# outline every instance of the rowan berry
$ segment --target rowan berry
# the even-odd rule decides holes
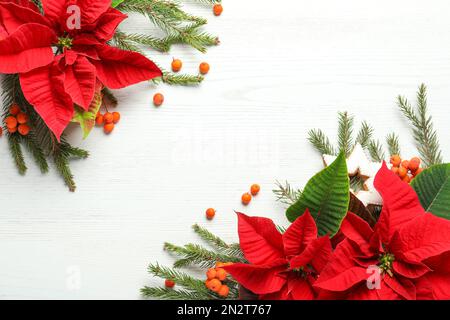
[[[222,14],[223,10],[223,6],[220,4],[215,4],[213,8],[213,12],[215,16],[220,16]]]
[[[228,274],[227,273],[224,269],[221,268],[217,268],[216,270],[216,274],[215,277],[221,281],[224,281],[226,278]]]
[[[417,170],[418,169],[419,169],[421,161],[419,158],[415,157],[413,158],[409,161],[409,163],[408,168],[413,172]]]
[[[20,124],[24,124],[28,122],[29,118],[27,114],[22,112],[21,112],[17,114],[16,118],[18,123]]]
[[[206,210],[206,215],[207,219],[211,220],[215,217],[215,213],[216,213],[215,209],[211,208],[210,208]]]
[[[252,200],[252,196],[248,193],[244,193],[241,198],[241,200],[244,205],[248,205],[251,201]]]
[[[257,184],[253,184],[250,189],[252,195],[255,196],[259,193],[260,189],[260,186]]]
[[[398,169],[398,173],[399,177],[403,179],[404,178],[407,176],[408,170],[404,167],[403,166]]]
[[[401,163],[401,159],[400,156],[396,155],[392,155],[390,159],[390,163],[395,167],[399,167]]]
[[[171,280],[167,279],[166,281],[165,279],[165,286],[168,288],[173,288],[175,286],[175,282]]]
[[[6,116],[5,122],[8,129],[16,128],[18,124],[17,119],[13,116],[8,116],[7,118]]]
[[[104,131],[106,134],[110,134],[114,129],[115,126],[114,123],[106,123],[104,126]]]
[[[206,273],[206,275],[209,281],[210,280],[216,278],[216,269],[212,268],[210,268]]]
[[[30,127],[26,124],[20,124],[18,127],[18,131],[20,135],[25,136],[27,136],[28,135],[30,131]]]
[[[183,64],[181,60],[179,59],[173,59],[171,66],[172,67],[172,71],[175,72],[179,72],[182,68]]]
[[[95,122],[96,122],[96,125],[100,126],[104,124],[104,117],[103,115],[99,113],[100,114],[97,114]]]
[[[229,287],[226,285],[222,285],[219,289],[217,293],[222,297],[227,297],[229,294]]]
[[[121,116],[119,112],[114,112],[112,113],[113,117],[113,123],[116,124],[120,121]]]
[[[208,73],[210,69],[210,65],[208,63],[204,62],[202,62],[199,66],[199,70],[202,75],[204,75]]]
[[[107,124],[109,124],[113,123],[114,118],[112,113],[106,112],[103,117],[104,118],[104,122]]]
[[[154,95],[153,100],[154,105],[158,107],[162,105],[164,102],[164,96],[160,93],[158,93]]]
[[[16,116],[20,111],[21,113],[21,111],[20,107],[16,104],[12,104],[9,110],[9,113],[14,116]]]
[[[208,289],[214,292],[218,292],[220,288],[222,285],[221,281],[217,279],[210,279],[212,280],[207,280],[205,283]]]

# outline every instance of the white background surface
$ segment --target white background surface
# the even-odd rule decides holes
[[[90,159],[71,163],[79,187],[76,193],[69,193],[54,171],[43,177],[30,161],[27,177],[18,176],[8,153],[6,137],[0,139],[0,299],[82,299],[138,299],[140,286],[161,283],[145,273],[148,262],[171,263],[171,258],[161,249],[164,240],[181,244],[196,240],[189,227],[197,221],[228,240],[237,240],[234,210],[270,217],[282,224],[286,224],[283,207],[275,202],[271,190],[276,180],[287,180],[301,188],[310,176],[321,168],[321,159],[306,140],[308,129],[320,127],[335,139],[337,111],[349,110],[358,120],[370,120],[380,139],[393,130],[400,134],[405,156],[415,155],[409,131],[395,104],[395,96],[403,93],[412,99],[419,84],[424,81],[429,87],[429,102],[446,160],[450,159],[449,123],[450,85],[450,2],[446,0],[424,1],[299,0],[265,1],[258,0],[224,1],[224,14],[219,18],[213,17],[210,8],[200,5],[188,5],[191,12],[211,18],[208,30],[219,35],[222,43],[204,56],[181,46],[168,55],[149,53],[161,64],[168,67],[173,55],[184,60],[185,71],[195,72],[199,63],[205,59],[213,67],[205,83],[198,88],[152,87],[145,83],[118,92],[122,121],[111,136],[105,136],[98,127],[87,141],[82,141],[77,130],[71,130],[71,141],[91,152]],[[261,184],[262,192],[246,209],[240,205],[240,196],[253,183]],[[150,24],[140,17],[132,17],[123,27],[128,31],[152,31]],[[166,104],[159,109],[152,107],[151,100],[157,89],[166,95]],[[72,271],[81,271],[81,288],[73,291],[68,285]],[[214,222],[204,220],[204,210],[209,207],[219,210]]]

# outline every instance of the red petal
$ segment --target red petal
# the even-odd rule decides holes
[[[421,278],[419,280],[416,284],[417,290],[417,300],[450,300],[450,273],[444,273],[434,272],[428,274]]]
[[[99,19],[102,15],[106,13],[111,6],[111,0],[105,0],[101,1],[95,0],[78,0],[77,4],[81,10],[81,23],[84,25],[88,25],[93,23]]]
[[[426,213],[404,225],[393,237],[390,246],[392,253],[396,256],[400,256],[412,263],[419,263],[427,259],[441,254],[450,251],[450,221],[440,218],[428,213]]]
[[[21,26],[27,23],[36,23],[46,25],[48,24],[46,19],[39,13],[30,8],[24,7],[11,2],[5,3],[0,3],[0,24],[8,34],[12,33]]]
[[[86,27],[86,29],[92,28],[92,31],[96,38],[105,42],[110,40],[113,36],[118,26],[121,22],[127,18],[128,16],[113,8],[110,8],[107,12],[100,17],[91,27]]]
[[[56,40],[56,36],[50,28],[39,24],[29,23],[20,27],[7,38],[0,40],[0,73],[7,73],[7,74],[28,72],[29,71],[49,64],[53,61],[54,56],[51,44]]]
[[[287,256],[295,256],[300,254],[304,249],[312,240],[317,238],[317,229],[315,221],[307,209],[306,212],[292,223],[283,235],[283,239],[285,254]]]
[[[65,90],[71,97],[73,102],[78,105],[82,107],[83,109],[88,110],[94,96],[95,87],[96,81],[96,70],[94,66],[89,62],[87,58],[81,56],[77,58],[76,62],[72,65],[66,66],[65,73]]]
[[[289,293],[295,301],[296,300],[314,300],[315,298],[315,293],[313,289],[308,281],[302,278],[293,276],[288,277],[288,287]]]
[[[389,287],[396,293],[401,296],[405,299],[410,300],[415,300],[416,298],[416,290],[414,285],[410,280],[404,279],[399,279],[395,277],[390,277],[389,275],[385,275],[383,279],[384,284],[385,284]],[[392,299],[388,297],[389,298],[382,298],[385,299]]]
[[[249,217],[242,213],[238,213],[238,230],[241,248],[247,260],[252,263],[261,265],[269,263],[276,260],[285,258],[283,247],[282,236],[277,230],[272,220],[266,218],[254,217]]]
[[[344,291],[348,289],[359,282],[366,281],[370,276],[366,271],[366,269],[356,265],[353,259],[356,253],[348,239],[346,239],[338,245],[325,268],[321,272],[319,277],[314,284],[314,287],[331,291]]]
[[[383,209],[375,229],[381,236],[382,243],[388,243],[394,232],[407,222],[425,213],[414,190],[406,183],[401,181],[392,171],[388,169],[385,162],[376,176],[374,184],[383,199]]]
[[[55,135],[58,140],[66,127],[73,117],[74,110],[72,101],[70,97],[64,90],[64,75],[55,65],[41,68],[20,75],[20,81],[23,92],[26,98],[34,107],[37,112],[42,118],[50,129]]]
[[[0,3],[14,3],[22,7],[24,7],[32,10],[36,12],[39,12],[39,9],[32,1],[28,0],[0,0]]]
[[[332,252],[331,243],[329,237],[325,236],[318,239],[313,240],[309,244],[305,249],[300,255],[296,256],[290,260],[290,268],[295,269],[306,266],[310,263],[319,274],[325,266],[329,261]]]
[[[370,256],[371,252],[370,240],[373,234],[373,231],[369,224],[358,216],[350,212],[348,212],[341,226],[341,231],[345,236],[356,244],[357,244],[363,254]]]
[[[90,61],[97,67],[97,76],[104,85],[112,89],[119,89],[130,85],[162,76],[161,70],[151,61],[146,58],[142,55],[136,52],[126,51],[104,45],[105,46],[98,46],[97,50],[101,61]]]
[[[393,263],[393,268],[395,272],[406,278],[413,279],[414,279],[418,278],[431,271],[432,270],[425,265],[423,264],[413,264],[395,260]]]
[[[265,294],[259,296],[259,300],[291,300],[290,297],[287,283],[278,291],[273,293]]]
[[[47,18],[55,24],[59,22],[60,18],[66,14],[67,4],[67,0],[41,0],[42,5],[44,12],[45,17]]]
[[[224,267],[225,270],[230,273],[237,282],[249,290],[256,294],[266,294],[276,292],[280,290],[286,282],[286,275],[281,273],[286,270],[287,265],[285,260],[278,260],[271,264],[258,266],[240,263],[238,263]]]

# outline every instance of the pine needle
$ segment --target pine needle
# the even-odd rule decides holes
[[[353,147],[352,133],[353,135],[353,126],[354,118],[346,112],[338,112],[338,143],[340,152],[344,152],[346,157],[350,157],[349,156],[352,151]]]
[[[302,192],[301,190],[292,188],[290,184],[287,181],[283,184],[278,181],[276,181],[276,183],[277,189],[272,190],[274,194],[275,194],[277,198],[276,200],[288,206],[289,206],[297,202],[300,197]]]
[[[363,121],[361,125],[360,131],[358,133],[356,139],[356,143],[359,143],[363,148],[367,148],[371,139],[372,139],[373,134],[374,130],[372,126],[371,126],[365,121]]]
[[[309,131],[308,135],[308,139],[309,141],[318,152],[322,155],[326,154],[331,155],[336,155],[336,152],[330,141],[326,135],[324,134],[322,130],[318,129],[314,129]]]
[[[415,110],[408,101],[407,99],[400,96],[398,98],[398,105],[402,113],[409,121],[412,127],[413,136],[415,140],[418,151],[426,167],[442,163],[442,154],[438,140],[437,133],[434,129],[432,117],[428,115],[427,104],[426,87],[423,83],[419,88],[417,95],[417,109]]]
[[[378,140],[372,140],[374,139],[370,140],[367,148],[371,157],[373,161],[378,162],[382,162],[385,158],[385,154],[383,150],[383,148],[381,144]]]
[[[386,142],[388,146],[389,154],[390,156],[395,155],[401,155],[401,151],[400,147],[399,138],[395,133],[390,133],[386,138]]]

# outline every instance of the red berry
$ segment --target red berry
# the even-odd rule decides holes
[[[153,100],[154,105],[158,107],[162,105],[164,101],[164,96],[160,93],[158,93],[154,95]]]
[[[175,282],[171,280],[167,280],[169,279],[165,280],[165,286],[168,288],[173,288],[175,286]]]

